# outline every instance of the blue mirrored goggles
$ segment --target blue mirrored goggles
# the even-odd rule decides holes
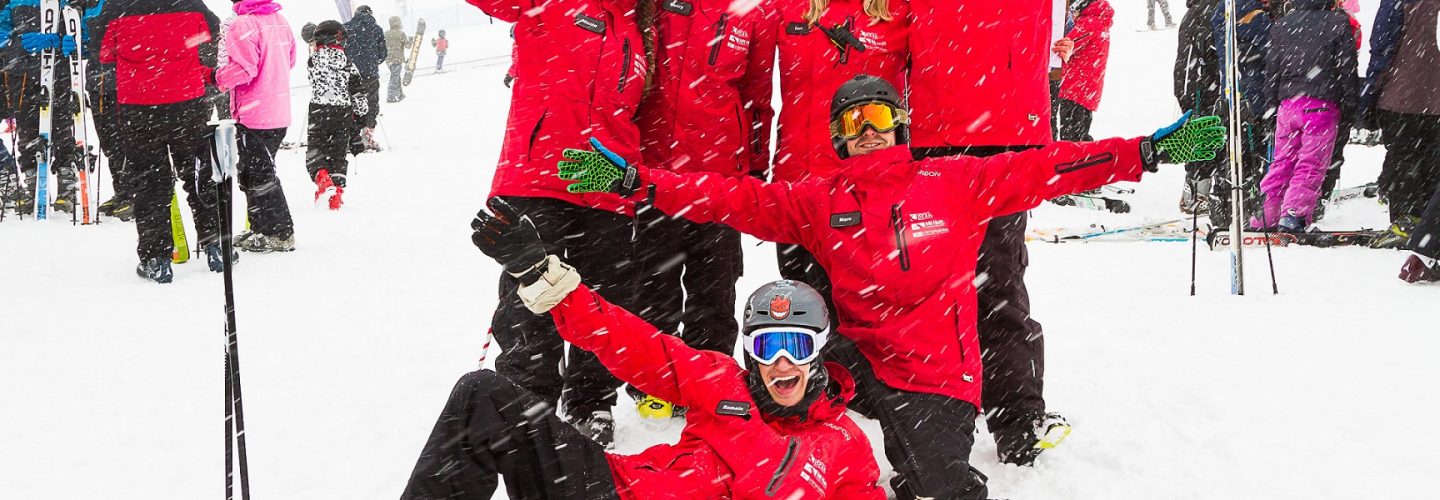
[[[773,364],[782,356],[799,365],[808,364],[815,360],[824,344],[825,332],[817,332],[802,328],[780,327],[758,329],[748,334],[748,338],[744,346],[746,353],[757,362],[767,365]]]

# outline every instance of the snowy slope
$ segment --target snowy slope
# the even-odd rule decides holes
[[[1189,245],[1168,243],[1060,245],[1031,244],[1030,292],[1049,342],[1047,399],[1077,427],[1070,440],[1028,470],[996,464],[993,442],[982,433],[971,457],[991,478],[991,496],[1012,499],[1427,498],[1440,460],[1427,450],[1426,420],[1440,409],[1436,390],[1440,287],[1405,286],[1394,278],[1403,253],[1362,249],[1276,248],[1273,257],[1282,295],[1271,297],[1263,252],[1249,252],[1251,296],[1229,297],[1225,254],[1201,251],[1199,297],[1188,297]],[[505,65],[476,65],[415,80],[406,102],[382,108],[391,150],[354,159],[347,205],[339,214],[312,207],[301,151],[281,152],[280,173],[297,223],[298,252],[280,255],[244,255],[235,271],[253,494],[256,499],[395,499],[456,377],[475,367],[493,304],[497,268],[469,245],[467,223],[485,196],[503,131],[508,92],[499,84]],[[76,229],[60,218],[41,223],[7,218],[0,228],[0,499],[218,499],[222,489],[222,283],[198,261],[176,267],[175,284],[155,287],[133,277],[135,229],[118,221]],[[1136,33],[1144,21],[1144,2],[1118,2],[1111,69],[1095,135],[1144,134],[1179,114],[1169,94],[1175,32]],[[1032,228],[1173,218],[1183,175],[1171,167],[1135,186],[1136,214],[1116,215],[1047,205],[1033,212]],[[457,28],[454,59],[508,55],[506,26]],[[621,407],[620,449],[629,452],[675,437],[676,425],[645,426]],[[776,276],[772,248],[749,240],[741,295]],[[1385,214],[1372,200],[1356,200],[1331,213],[1335,227],[1379,226]],[[1343,186],[1373,180],[1383,153],[1379,148],[1350,147]],[[293,24],[335,16],[328,1],[287,2]],[[878,425],[861,422],[878,449]]]

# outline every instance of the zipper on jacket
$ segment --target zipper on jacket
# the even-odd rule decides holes
[[[629,74],[632,56],[632,48],[629,39],[625,39],[623,43],[623,48],[624,60],[622,63],[622,70],[620,76],[617,92],[623,92]]]
[[[792,462],[797,448],[797,442],[792,438],[787,438],[787,447],[786,452],[776,472],[767,486],[765,493],[768,497],[774,495],[776,490]]]
[[[908,271],[910,267],[910,262],[908,252],[908,246],[904,234],[905,225],[900,203],[892,206],[891,221],[894,231],[896,247],[899,252],[898,260],[902,271]]]
[[[717,27],[708,59],[708,64],[715,65],[717,61],[720,49],[724,41],[724,36],[728,20],[728,14],[722,14],[719,21],[716,25]]]

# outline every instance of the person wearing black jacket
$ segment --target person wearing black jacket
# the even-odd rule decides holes
[[[363,139],[367,148],[374,149],[374,142],[371,138],[379,113],[380,91],[380,78],[379,67],[385,61],[387,54],[387,45],[383,29],[378,25],[369,6],[362,5],[356,9],[354,17],[344,25],[346,35],[344,49],[351,61],[359,70],[364,90],[367,96],[368,112],[359,118],[358,127],[361,131],[356,140]]]
[[[1358,93],[1357,50],[1347,14],[1334,10],[1332,0],[1291,0],[1289,13],[1274,24],[1270,31],[1270,47],[1265,56],[1264,105],[1267,110],[1277,110],[1275,137],[1274,162],[1260,185],[1264,195],[1264,210],[1257,225],[1268,229],[1278,225],[1281,231],[1299,232],[1309,226],[1331,158],[1341,114],[1353,108]]]
[[[1222,72],[1209,18],[1220,0],[1186,0],[1187,10],[1179,25],[1177,53],[1173,73],[1173,91],[1182,112],[1192,112],[1198,116],[1218,114],[1221,106]],[[1209,203],[1205,198],[1205,194],[1210,192],[1211,179],[1223,166],[1226,155],[1222,153],[1212,160],[1190,163],[1186,165],[1186,195],[1182,197],[1181,208],[1187,211],[1201,209]],[[1228,224],[1229,210],[1214,207],[1211,218],[1216,225]]]

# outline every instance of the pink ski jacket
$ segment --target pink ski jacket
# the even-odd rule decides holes
[[[217,73],[216,82],[223,90],[232,91],[231,110],[234,117],[243,126],[253,129],[274,129],[287,127],[291,124],[289,73],[296,63],[296,49],[292,31],[286,19],[278,12],[282,8],[272,0],[244,0],[234,4],[234,11],[238,16],[231,22],[224,41],[228,57]]]

